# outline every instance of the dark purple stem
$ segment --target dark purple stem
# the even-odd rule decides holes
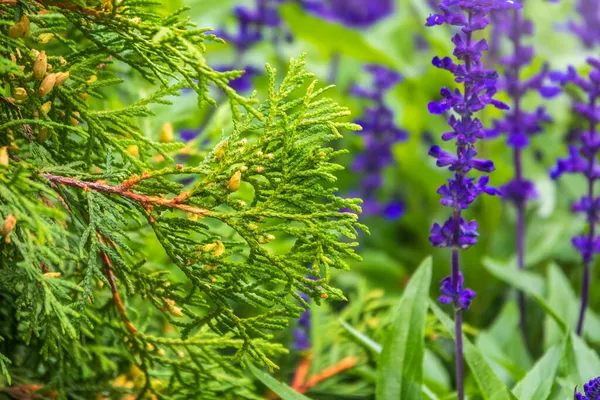
[[[578,322],[576,331],[578,336],[582,336],[585,316],[589,298],[589,293],[591,266],[594,253],[595,221],[596,222],[595,207],[589,207],[588,216],[589,229],[588,236],[588,250],[584,257],[584,273],[582,287],[581,303]],[[595,180],[593,175],[596,162],[596,154],[590,154],[589,159],[588,172],[587,176],[588,180],[588,197],[593,205],[594,199],[594,186]],[[596,132],[595,128],[596,124],[596,118],[592,117],[590,121],[590,140],[593,144],[595,140]],[[595,117],[595,113],[596,96],[593,92],[590,96],[590,109]]]
[[[526,199],[515,202],[517,214],[516,235],[517,260],[518,270],[525,270],[525,206]],[[517,55],[521,53],[521,23],[520,19],[522,10],[518,9],[513,9],[513,35],[512,39],[514,46],[514,54]],[[520,314],[520,325],[524,340],[527,341],[526,301],[525,295],[522,291],[518,291],[518,303]],[[522,92],[520,87],[517,84],[513,94],[513,99],[514,117],[516,126],[521,126],[520,122],[521,118],[521,104]],[[515,146],[513,156],[515,175],[515,179],[519,182],[523,180],[522,153],[520,148]],[[521,63],[515,62],[513,70],[515,82],[519,82]]]
[[[464,400],[464,367],[463,344],[463,335],[462,331],[463,317],[463,310],[455,303],[455,332],[456,354],[455,358],[456,374],[456,383],[458,400]],[[452,251],[452,278],[453,284],[457,287],[458,285],[460,270],[458,249],[454,248]]]

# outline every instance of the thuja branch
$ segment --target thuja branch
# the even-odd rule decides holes
[[[100,255],[104,264],[105,269],[105,273],[110,285],[111,291],[115,305],[120,315],[122,320],[130,334],[134,336],[137,335],[138,332],[136,328],[127,316],[125,308],[118,291],[115,277],[111,267],[111,262],[109,256],[104,252],[100,252]],[[99,233],[98,237],[100,242],[103,242],[101,235]]]
[[[202,216],[211,211],[204,209],[195,207],[183,203],[191,196],[191,192],[181,192],[178,196],[171,198],[167,198],[155,196],[150,196],[131,191],[130,188],[136,183],[140,181],[144,177],[135,177],[125,181],[121,185],[113,186],[100,182],[88,182],[79,180],[75,178],[54,175],[47,173],[41,175],[52,182],[69,186],[77,187],[86,190],[92,190],[100,192],[114,194],[134,201],[149,210],[152,206],[161,206],[181,210],[188,213]]]

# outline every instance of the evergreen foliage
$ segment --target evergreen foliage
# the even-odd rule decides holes
[[[318,89],[314,76],[304,70],[303,58],[291,61],[286,75],[278,85],[276,71],[267,65],[269,88],[266,102],[240,96],[226,84],[243,72],[217,72],[208,66],[203,54],[205,41],[220,41],[206,29],[198,29],[182,16],[184,9],[164,18],[151,11],[159,3],[141,0],[42,0],[0,0],[0,75],[2,79],[0,103],[0,369],[10,395],[33,392],[60,398],[89,398],[101,393],[111,399],[127,393],[143,398],[258,398],[242,367],[249,362],[276,367],[269,357],[286,351],[273,340],[273,332],[282,329],[308,305],[297,292],[307,293],[318,304],[324,299],[344,299],[341,292],[328,284],[330,268],[348,269],[345,259],[358,257],[353,250],[358,229],[367,229],[356,221],[360,200],[339,198],[333,183],[340,166],[330,161],[341,153],[325,146],[345,129],[359,129],[356,125],[340,121],[349,111],[321,95],[328,88]],[[223,132],[222,141],[197,165],[174,164],[173,154],[184,146],[167,139],[155,143],[140,126],[140,119],[151,116],[150,104],[165,104],[185,86],[197,91],[200,105],[215,105],[208,92],[211,84],[225,92],[232,106],[233,130]],[[160,85],[159,91],[124,108],[112,108],[104,95],[124,81],[112,75],[115,63],[134,69],[145,79]],[[168,265],[150,261],[139,239],[153,235],[168,257]],[[194,177],[193,186],[180,184],[183,177]]]

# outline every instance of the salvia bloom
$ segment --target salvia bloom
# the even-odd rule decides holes
[[[584,393],[577,392],[575,395],[575,400],[600,400],[600,377],[590,380],[588,383],[584,384]]]
[[[368,88],[354,85],[351,91],[353,95],[371,100],[373,105],[365,110],[362,118],[355,122],[364,128],[360,132],[364,140],[364,150],[356,156],[352,167],[354,171],[363,175],[360,196],[364,199],[363,214],[368,215],[382,215],[388,219],[397,219],[403,214],[404,208],[403,203],[397,199],[382,203],[377,198],[377,193],[383,183],[383,172],[386,167],[394,163],[394,157],[392,151],[393,145],[407,140],[409,134],[395,125],[393,110],[385,104],[384,97],[387,92],[403,78],[398,73],[378,65],[368,65],[364,68],[372,75],[373,83]]]
[[[489,47],[485,39],[475,40],[472,33],[485,29],[490,22],[489,13],[494,10],[518,6],[516,2],[503,0],[443,0],[439,6],[442,13],[430,15],[425,26],[432,26],[445,24],[460,27],[460,31],[452,38],[455,48],[453,54],[458,63],[450,57],[434,57],[432,64],[453,74],[455,82],[464,90],[441,88],[441,100],[430,102],[427,109],[433,114],[451,113],[447,121],[452,130],[441,135],[443,141],[455,141],[455,152],[448,152],[435,145],[430,148],[429,154],[437,160],[436,165],[453,171],[453,177],[438,189],[442,204],[452,209],[452,214],[443,224],[433,223],[429,239],[434,246],[452,248],[452,274],[442,281],[440,302],[453,304],[455,310],[456,348],[456,381],[458,400],[464,400],[464,372],[462,326],[463,311],[468,309],[476,293],[470,289],[464,288],[464,279],[460,271],[459,249],[466,249],[478,242],[477,221],[466,221],[461,214],[480,194],[497,195],[500,191],[488,185],[489,178],[485,175],[477,180],[466,176],[472,169],[486,174],[494,170],[494,162],[477,158],[476,142],[485,136],[485,130],[480,120],[473,115],[489,105],[505,110],[509,107],[494,98],[498,76],[496,71],[484,69],[480,58]]]
[[[473,41],[472,32],[484,29],[491,22],[486,15],[493,9],[504,8],[515,3],[497,0],[473,1],[444,0],[439,7],[443,14],[433,14],[428,19],[426,25],[431,26],[447,24],[461,27],[461,31],[451,39],[455,46],[454,55],[461,63],[455,63],[451,57],[435,57],[432,62],[435,67],[447,70],[455,76],[455,83],[463,84],[464,90],[444,88],[440,91],[443,99],[429,103],[428,107],[431,114],[440,114],[450,111],[454,111],[447,121],[452,130],[441,135],[444,141],[455,140],[456,150],[453,154],[433,145],[428,153],[437,160],[437,167],[447,167],[455,176],[437,190],[442,198],[441,203],[453,209],[453,215],[441,225],[435,222],[431,229],[430,241],[434,246],[458,249],[466,249],[476,243],[478,235],[476,221],[467,222],[461,215],[462,210],[466,208],[481,194],[497,195],[500,191],[488,185],[489,178],[485,175],[478,179],[465,176],[472,169],[486,173],[494,171],[493,161],[478,159],[475,147],[476,141],[486,136],[482,122],[472,115],[490,104],[500,109],[508,109],[507,105],[493,98],[496,93],[497,72],[483,68],[481,62],[482,53],[488,48],[486,40]],[[445,302],[451,297],[456,307],[467,309],[475,293],[463,287],[462,275],[456,270],[455,276],[442,280],[442,298]],[[453,287],[452,292],[448,290],[449,284]],[[461,301],[468,297],[469,301]]]
[[[306,10],[328,20],[346,25],[353,28],[366,28],[378,22],[392,13],[394,9],[394,0],[302,0],[301,3]]]
[[[551,171],[551,178],[557,179],[564,174],[582,174],[588,181],[588,191],[582,198],[573,204],[572,208],[573,212],[585,214],[589,227],[587,233],[576,236],[572,239],[572,244],[581,254],[584,266],[584,274],[582,296],[582,302],[577,330],[580,335],[583,328],[583,321],[589,293],[589,273],[594,254],[600,252],[600,236],[596,236],[596,225],[599,221],[600,211],[600,198],[595,192],[595,183],[600,177],[600,167],[597,160],[600,147],[600,138],[596,128],[599,112],[598,99],[600,95],[600,61],[595,59],[587,59],[592,68],[588,81],[578,74],[574,67],[570,67],[566,73],[552,73],[552,78],[564,85],[568,83],[576,85],[587,94],[587,103],[574,102],[573,111],[580,115],[588,125],[573,135],[574,142],[569,146],[569,156],[558,160],[556,165]]]

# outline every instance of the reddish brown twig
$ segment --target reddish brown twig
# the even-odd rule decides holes
[[[73,11],[88,15],[95,17],[100,17],[104,14],[99,11],[89,8],[77,5],[69,1],[56,1],[42,0],[38,0],[38,4],[46,8],[52,6],[65,10],[69,11]]]
[[[304,393],[313,387],[322,382],[332,377],[350,369],[354,367],[357,363],[358,359],[354,357],[348,357],[343,359],[335,365],[327,368],[320,372],[312,376],[301,386],[296,390],[300,393]]]
[[[177,197],[171,198],[166,198],[155,196],[149,196],[128,190],[136,183],[145,178],[137,176],[127,180],[122,184],[117,186],[113,186],[100,182],[89,182],[83,181],[73,178],[53,175],[45,172],[42,176],[50,181],[69,186],[78,187],[84,190],[92,190],[107,193],[112,193],[137,202],[147,210],[150,210],[152,206],[162,206],[181,210],[185,212],[202,216],[210,211],[206,209],[203,209],[188,205],[182,203],[188,199],[192,194],[188,192],[182,192]]]
[[[310,367],[312,360],[312,354],[309,354],[304,357],[301,360],[298,364],[296,368],[295,374],[291,386],[294,390],[298,391],[304,384],[309,373]]]
[[[127,318],[125,307],[119,295],[114,274],[111,268],[111,262],[109,256],[104,252],[100,252],[101,257],[103,261],[105,268],[105,273],[109,282],[114,302],[120,315],[123,322],[126,326],[131,335],[135,336],[137,334],[137,330],[131,321]],[[104,243],[100,235],[98,235],[98,238],[101,243]]]

